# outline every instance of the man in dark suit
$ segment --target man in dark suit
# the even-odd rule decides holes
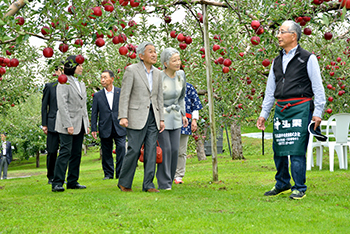
[[[126,127],[128,139],[128,149],[123,164],[120,175],[118,186],[123,192],[132,192],[132,184],[142,144],[144,143],[144,172],[143,191],[150,192],[159,192],[155,187],[153,181],[155,173],[156,159],[156,149],[158,136],[158,132],[162,132],[165,128],[163,110],[164,106],[163,101],[163,85],[159,70],[153,66],[157,61],[157,55],[155,47],[151,42],[143,42],[138,46],[137,51],[140,61],[139,63],[131,65],[127,67],[123,78],[120,97],[119,108],[119,113],[120,125]]]
[[[45,84],[43,92],[42,105],[41,113],[42,119],[42,128],[44,132],[47,136],[47,140],[46,144],[47,148],[47,162],[46,160],[47,172],[48,184],[52,184],[53,179],[54,175],[54,170],[57,157],[57,153],[59,146],[59,134],[55,130],[55,126],[57,110],[56,88],[57,88],[58,81],[53,82]],[[56,67],[55,71],[56,77],[62,74],[61,67]]]
[[[114,166],[112,153],[113,149],[113,139],[116,145],[116,162],[115,173],[116,179],[118,179],[125,154],[125,148],[126,130],[119,125],[118,114],[119,104],[120,88],[114,87],[113,82],[115,77],[113,72],[109,70],[104,70],[101,75],[101,83],[104,89],[94,94],[91,118],[91,124],[92,136],[97,140],[97,118],[99,118],[98,124],[99,136],[101,140],[102,158],[102,166],[104,173],[104,179],[113,179],[114,175]]]
[[[3,172],[3,176],[2,179],[7,179],[7,175],[8,165],[11,163],[12,159],[12,152],[11,143],[8,141],[6,141],[6,133],[2,133],[1,136],[0,155],[0,179]]]

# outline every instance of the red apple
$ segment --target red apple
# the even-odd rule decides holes
[[[227,67],[231,66],[232,62],[230,59],[225,59],[223,63],[223,65]]]
[[[200,50],[201,55],[202,54],[205,54],[205,48],[202,47]]]
[[[12,53],[8,50],[6,50],[6,55],[11,55]]]
[[[99,17],[102,16],[102,12],[101,7],[97,6],[92,8],[93,12],[92,14]]]
[[[48,47],[43,50],[43,55],[47,58],[49,58],[53,56],[54,52],[52,48]]]
[[[219,57],[217,60],[217,61],[219,64],[223,64],[224,60],[224,58],[223,57]]]
[[[63,43],[62,42],[59,46],[59,50],[63,53],[67,52],[69,48],[69,46],[67,44]]]
[[[257,30],[260,26],[260,22],[256,20],[253,20],[251,23],[251,27],[255,30]]]
[[[94,33],[96,34],[96,38],[104,38],[104,34],[103,33],[99,34],[98,32]]]
[[[16,17],[16,24],[19,25],[23,25],[25,23],[25,19],[23,17],[19,16],[20,17]]]
[[[185,43],[180,43],[179,46],[182,50],[185,50],[187,46],[187,44]]]
[[[341,62],[342,59],[339,57],[338,56],[336,60],[338,61],[336,62]]]
[[[327,87],[328,89],[332,89],[334,87],[330,84],[328,84]]]
[[[339,0],[340,3],[341,1],[341,7],[344,7],[345,5],[346,9],[350,9],[350,0]]]
[[[333,72],[328,73],[331,75],[329,76],[334,76],[336,74]]]
[[[260,38],[257,36],[253,36],[251,39],[251,43],[254,45],[258,45],[260,42]]]
[[[50,28],[47,26],[43,26],[41,30],[41,32],[44,36],[50,33]]]
[[[325,111],[329,114],[333,113],[332,112],[332,109],[329,108]]]
[[[313,2],[315,5],[319,5],[323,3],[323,0],[313,0]]]
[[[192,38],[190,36],[186,36],[185,39],[185,43],[187,44],[191,44],[192,42]]]
[[[177,34],[176,35],[176,31],[172,31],[171,30],[170,35],[172,38],[176,38]]]
[[[213,51],[216,51],[220,49],[220,45],[215,44],[213,47]]]
[[[333,35],[332,34],[331,32],[327,32],[324,34],[324,38],[327,40],[331,40]]]
[[[257,36],[258,35],[262,35],[260,34],[264,33],[264,29],[261,25],[256,31]]]
[[[74,14],[74,10],[75,12],[76,7],[74,7],[72,5],[68,7],[68,11],[70,14]],[[72,9],[73,8],[73,11]]]
[[[304,28],[304,30],[303,31],[305,35],[311,35],[312,32],[311,28]]]
[[[342,96],[344,94],[343,90],[342,90],[338,92],[338,96]]]
[[[77,39],[74,44],[78,45],[78,47],[82,47],[83,45],[83,41],[81,39]]]
[[[11,67],[16,67],[20,64],[19,63],[18,59],[14,58],[10,60],[10,63]]]
[[[329,102],[333,102],[334,98],[333,97],[329,97],[328,100]]]
[[[134,20],[130,20],[128,23],[129,28],[130,27],[133,27],[137,25],[137,24]]]
[[[123,46],[119,48],[119,53],[122,55],[126,55],[128,53],[128,49],[124,46]]]
[[[114,36],[113,30],[109,30],[108,34],[107,32],[107,37],[109,38],[113,38]]]
[[[133,7],[138,7],[140,3],[136,0],[130,0],[130,6]]]
[[[120,43],[125,43],[127,40],[127,38],[125,34],[120,34],[118,37]]]
[[[51,26],[54,28],[55,28],[59,25],[59,21],[58,20],[55,24],[55,22],[51,22]]]
[[[101,47],[105,45],[105,41],[101,38],[97,38],[95,42],[95,44],[99,47]]]
[[[136,57],[136,53],[134,52],[130,55],[128,56],[132,59],[135,59]]]
[[[13,103],[12,102],[11,107],[14,107],[16,105]]]
[[[181,32],[179,35],[178,33],[177,39],[180,43],[181,42],[185,41],[185,37]]]
[[[269,66],[270,64],[270,63],[269,59],[265,59],[262,61],[262,65],[265,67]]]
[[[120,37],[116,36],[112,39],[112,41],[114,44],[118,44],[119,42],[119,38]]]
[[[164,19],[165,23],[169,24],[171,21],[171,17],[169,16],[165,16],[165,17]]]
[[[78,64],[82,64],[85,60],[85,58],[81,55],[77,55],[76,57],[76,61]]]
[[[58,82],[61,84],[65,84],[67,81],[68,80],[66,75],[64,74],[60,74],[62,75],[58,76]]]
[[[112,12],[114,9],[114,4],[113,6],[112,2],[107,2],[104,6],[105,11]]]
[[[217,35],[214,35],[213,39],[216,40],[221,41],[221,39],[220,35],[216,34]]]
[[[243,109],[243,104],[238,104],[238,108]]]
[[[224,66],[222,70],[223,73],[228,73],[230,69],[229,67]]]
[[[4,67],[0,67],[0,75],[4,75],[6,73],[6,69]]]
[[[240,51],[239,56],[243,57],[245,55],[243,54],[245,53],[241,52]]]
[[[311,19],[311,17],[305,16],[303,16],[303,20],[306,22],[309,22]]]
[[[129,2],[129,0],[119,0],[120,5],[125,6],[127,6]]]

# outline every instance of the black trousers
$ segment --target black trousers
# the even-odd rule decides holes
[[[50,180],[54,178],[54,172],[56,160],[57,158],[57,154],[59,146],[59,133],[55,132],[52,132],[48,131],[47,134],[47,152],[48,150],[46,163],[47,169],[47,178]]]
[[[64,182],[67,168],[69,164],[67,180],[67,187],[73,187],[78,183],[80,167],[82,151],[82,146],[84,135],[84,127],[82,123],[82,128],[79,134],[75,135],[63,134],[59,133],[60,141],[60,148],[59,155],[56,161],[54,173],[54,180],[51,187],[53,187],[57,185],[62,186]]]
[[[102,160],[102,167],[104,172],[104,176],[106,177],[113,178],[114,176],[114,167],[112,151],[113,151],[113,140],[114,140],[116,147],[116,162],[115,173],[116,179],[118,179],[122,165],[126,150],[125,147],[126,136],[118,136],[113,126],[112,128],[112,132],[110,137],[108,138],[101,138]]]

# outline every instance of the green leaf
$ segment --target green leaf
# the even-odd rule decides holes
[[[18,44],[22,42],[23,41],[24,35],[21,35],[16,38],[16,43]]]
[[[322,23],[326,25],[327,27],[329,25],[329,21],[328,17],[324,14],[323,15]]]
[[[346,7],[344,6],[342,10],[341,19],[342,22],[344,22],[347,11]]]
[[[0,21],[0,26],[6,25],[5,24],[5,22],[1,20]]]

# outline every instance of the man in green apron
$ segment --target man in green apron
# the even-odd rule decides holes
[[[298,42],[301,36],[301,29],[299,25],[293,21],[285,21],[277,32],[277,37],[279,45],[282,49],[272,64],[267,83],[264,100],[262,106],[262,111],[257,121],[257,127],[261,130],[265,130],[265,122],[276,99],[277,99],[273,124],[273,141],[274,159],[277,172],[275,176],[276,182],[275,186],[263,195],[268,196],[276,196],[283,194],[291,193],[290,199],[300,199],[304,198],[307,187],[305,184],[306,178],[306,159],[305,155],[308,142],[308,134],[307,127],[311,120],[315,122],[315,128],[320,125],[323,110],[326,103],[324,89],[317,59],[315,55],[301,48]],[[291,172],[295,185],[291,186],[290,179],[288,155],[291,162]]]

